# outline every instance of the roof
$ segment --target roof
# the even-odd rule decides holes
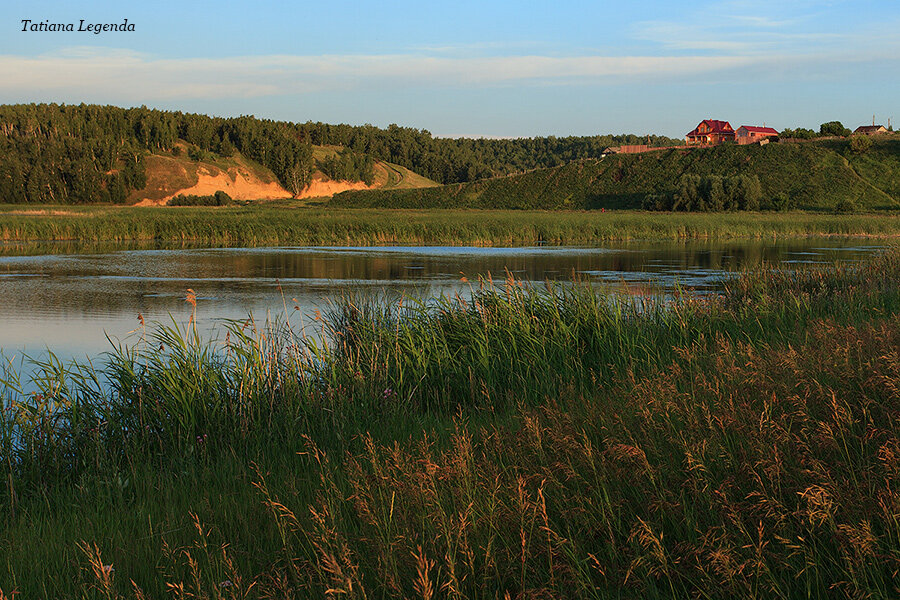
[[[700,135],[699,130],[700,125],[705,123],[710,127],[709,131],[703,133],[705,135],[715,133],[734,133],[729,122],[720,120],[706,119],[701,122],[695,129],[688,134],[688,136],[695,135]]]
[[[769,127],[749,126],[744,125],[738,129],[744,129],[749,132],[760,133],[764,133],[772,135],[778,135],[778,131],[773,128]]]
[[[868,125],[864,126],[859,126],[853,133],[875,132],[880,131],[885,129],[883,125]]]

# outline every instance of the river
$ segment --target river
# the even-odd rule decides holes
[[[110,349],[110,342],[130,344],[136,339],[140,314],[145,323],[186,323],[193,309],[185,300],[188,288],[196,293],[196,319],[202,331],[215,332],[223,319],[290,317],[292,324],[309,323],[316,310],[328,310],[329,302],[349,291],[365,290],[393,297],[465,293],[482,278],[505,279],[508,273],[523,281],[570,280],[575,276],[615,290],[631,292],[651,287],[665,291],[678,286],[696,293],[712,293],[739,269],[764,263],[790,268],[802,264],[860,260],[885,246],[882,241],[820,238],[759,241],[632,242],[590,247],[535,247],[511,248],[451,247],[284,247],[211,249],[195,248],[84,248],[59,245],[0,245],[0,349],[6,361],[20,364],[23,356],[41,358],[50,348],[61,360],[95,358]]]

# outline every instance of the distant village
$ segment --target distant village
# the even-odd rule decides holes
[[[779,139],[779,132],[771,127],[765,126],[743,125],[735,131],[728,121],[712,119],[704,119],[693,130],[686,134],[685,139],[686,144],[682,146],[674,146],[674,148],[689,148],[713,146],[731,142],[741,145],[754,144],[764,145],[775,139]],[[607,148],[603,154],[633,154],[665,149],[647,145],[626,145]],[[890,128],[875,124],[873,119],[873,124],[857,127],[851,135],[864,135],[869,136],[890,133]]]

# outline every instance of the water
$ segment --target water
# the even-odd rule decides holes
[[[508,273],[525,281],[570,280],[574,275],[616,290],[631,292],[652,286],[670,290],[676,285],[698,293],[711,293],[738,269],[766,262],[782,266],[859,260],[884,247],[877,243],[843,240],[797,240],[776,242],[747,241],[725,242],[639,242],[612,244],[594,248],[562,247],[493,248],[459,247],[291,247],[239,249],[109,249],[82,253],[70,247],[0,245],[0,349],[7,360],[20,361],[22,356],[42,357],[48,348],[63,360],[93,358],[110,349],[110,343],[135,343],[139,334],[138,314],[147,322],[186,323],[192,312],[184,297],[191,288],[197,296],[196,319],[202,331],[211,332],[225,319],[288,317],[296,328],[311,325],[315,312],[327,310],[329,302],[349,290],[367,289],[398,298],[402,294],[422,297],[468,292],[481,276],[503,281]]]

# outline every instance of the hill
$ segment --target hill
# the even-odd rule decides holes
[[[0,203],[124,203],[146,186],[144,160],[147,155],[171,153],[182,143],[195,149],[195,160],[209,164],[238,155],[264,166],[291,195],[320,194],[325,189],[318,183],[312,192],[303,192],[312,182],[317,168],[332,180],[361,181],[371,187],[380,169],[385,188],[455,183],[563,164],[570,161],[600,156],[606,146],[646,142],[655,146],[671,146],[678,141],[659,136],[611,135],[501,139],[436,138],[426,130],[390,125],[383,129],[368,124],[360,126],[283,122],[246,116],[226,118],[178,112],[96,105],[22,104],[0,106]],[[333,160],[314,158],[317,147],[343,147]],[[162,172],[173,169],[157,163]],[[239,172],[226,170],[237,179]],[[184,175],[193,180],[190,168]]]
[[[397,165],[381,161],[372,161],[370,183],[359,180],[334,179],[317,167],[313,172],[308,186],[296,195],[285,189],[271,170],[237,152],[227,157],[205,152],[180,140],[172,152],[147,154],[143,160],[147,184],[140,189],[132,190],[127,199],[128,203],[143,205],[163,205],[176,195],[206,196],[222,190],[235,200],[267,200],[293,198],[314,198],[329,197],[338,192],[365,189],[409,189],[419,187],[437,186],[438,184]],[[342,153],[347,156],[347,151],[339,146],[312,146],[312,154],[318,166]]]
[[[900,135],[877,139],[866,153],[856,154],[851,151],[848,140],[824,140],[801,143],[777,143],[747,146],[726,145],[712,148],[669,149],[643,154],[609,156],[599,159],[575,161],[562,166],[509,176],[419,190],[379,190],[341,193],[332,198],[331,205],[345,207],[556,209],[637,209],[648,195],[673,192],[680,178],[685,175],[734,177],[742,174],[759,177],[764,201],[783,194],[797,208],[808,210],[829,210],[848,199],[863,209],[882,210],[900,207]]]

